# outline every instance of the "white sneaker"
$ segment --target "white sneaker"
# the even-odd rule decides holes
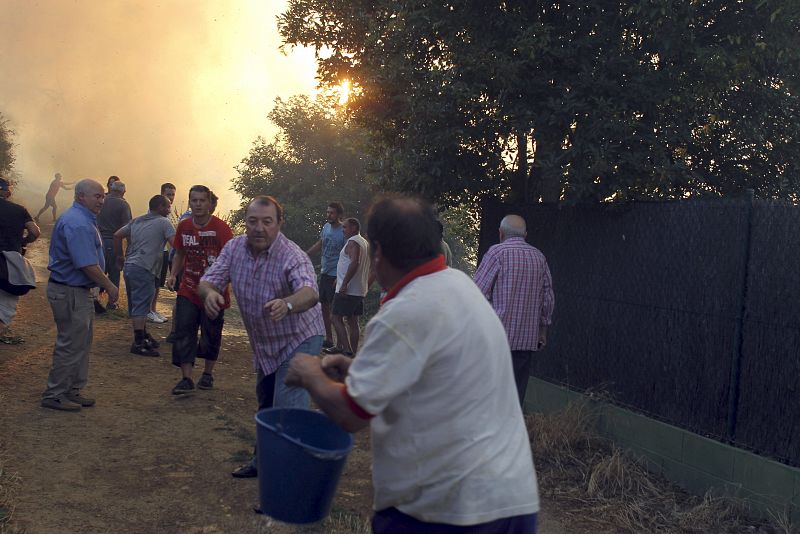
[[[147,316],[147,320],[154,323],[162,323],[166,322],[166,319],[162,316],[156,312],[150,311]]]

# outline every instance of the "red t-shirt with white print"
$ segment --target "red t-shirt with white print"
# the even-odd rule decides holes
[[[223,221],[212,215],[209,221],[201,228],[196,227],[191,217],[180,221],[176,229],[174,244],[175,251],[183,251],[185,256],[178,295],[186,298],[199,307],[203,306],[198,294],[199,281],[208,267],[213,264],[224,246],[233,236],[231,228]],[[224,290],[225,308],[230,306],[229,290],[227,286]]]

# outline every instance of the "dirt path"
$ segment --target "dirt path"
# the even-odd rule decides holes
[[[7,468],[21,478],[15,501],[14,526],[31,534],[64,533],[166,533],[355,532],[370,515],[371,488],[368,444],[364,434],[358,436],[356,449],[351,453],[336,498],[331,521],[305,527],[292,527],[252,513],[252,505],[257,502],[256,480],[233,480],[230,470],[249,457],[254,438],[255,381],[249,345],[235,306],[226,316],[223,351],[215,373],[215,389],[180,399],[169,394],[180,373],[169,363],[170,346],[163,342],[160,359],[130,355],[131,332],[126,313],[118,310],[97,318],[90,362],[90,382],[84,394],[97,399],[97,406],[73,414],[41,409],[39,402],[49,369],[55,329],[42,285],[23,298],[11,332],[25,340],[21,345],[0,345],[0,446]],[[33,244],[28,257],[35,263],[40,282],[47,280],[47,239]],[[162,314],[170,317],[174,294],[163,292],[158,306]],[[558,523],[543,517],[540,532],[562,533]],[[167,336],[170,323],[148,326],[157,340]]]

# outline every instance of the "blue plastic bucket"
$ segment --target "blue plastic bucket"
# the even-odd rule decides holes
[[[288,408],[269,408],[256,413],[258,477],[261,510],[266,514],[280,521],[291,523],[308,523],[321,520],[329,513],[336,488],[348,454],[353,447],[353,438],[322,413],[306,409]]]

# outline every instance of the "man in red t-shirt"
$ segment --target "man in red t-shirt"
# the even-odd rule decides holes
[[[229,290],[225,287],[223,311],[214,319],[209,319],[204,312],[203,304],[197,292],[200,278],[219,255],[223,247],[233,236],[230,227],[222,220],[212,215],[212,202],[215,196],[205,185],[194,185],[189,192],[189,203],[192,216],[181,221],[177,226],[174,241],[175,254],[166,283],[169,289],[174,290],[176,275],[180,274],[181,281],[177,296],[174,317],[175,333],[172,351],[172,364],[181,368],[182,378],[172,390],[174,396],[194,392],[195,386],[191,376],[196,357],[204,358],[205,362],[204,372],[197,384],[198,389],[213,389],[213,369],[219,354],[224,318],[224,310],[230,306]],[[201,335],[198,344],[198,327]]]

